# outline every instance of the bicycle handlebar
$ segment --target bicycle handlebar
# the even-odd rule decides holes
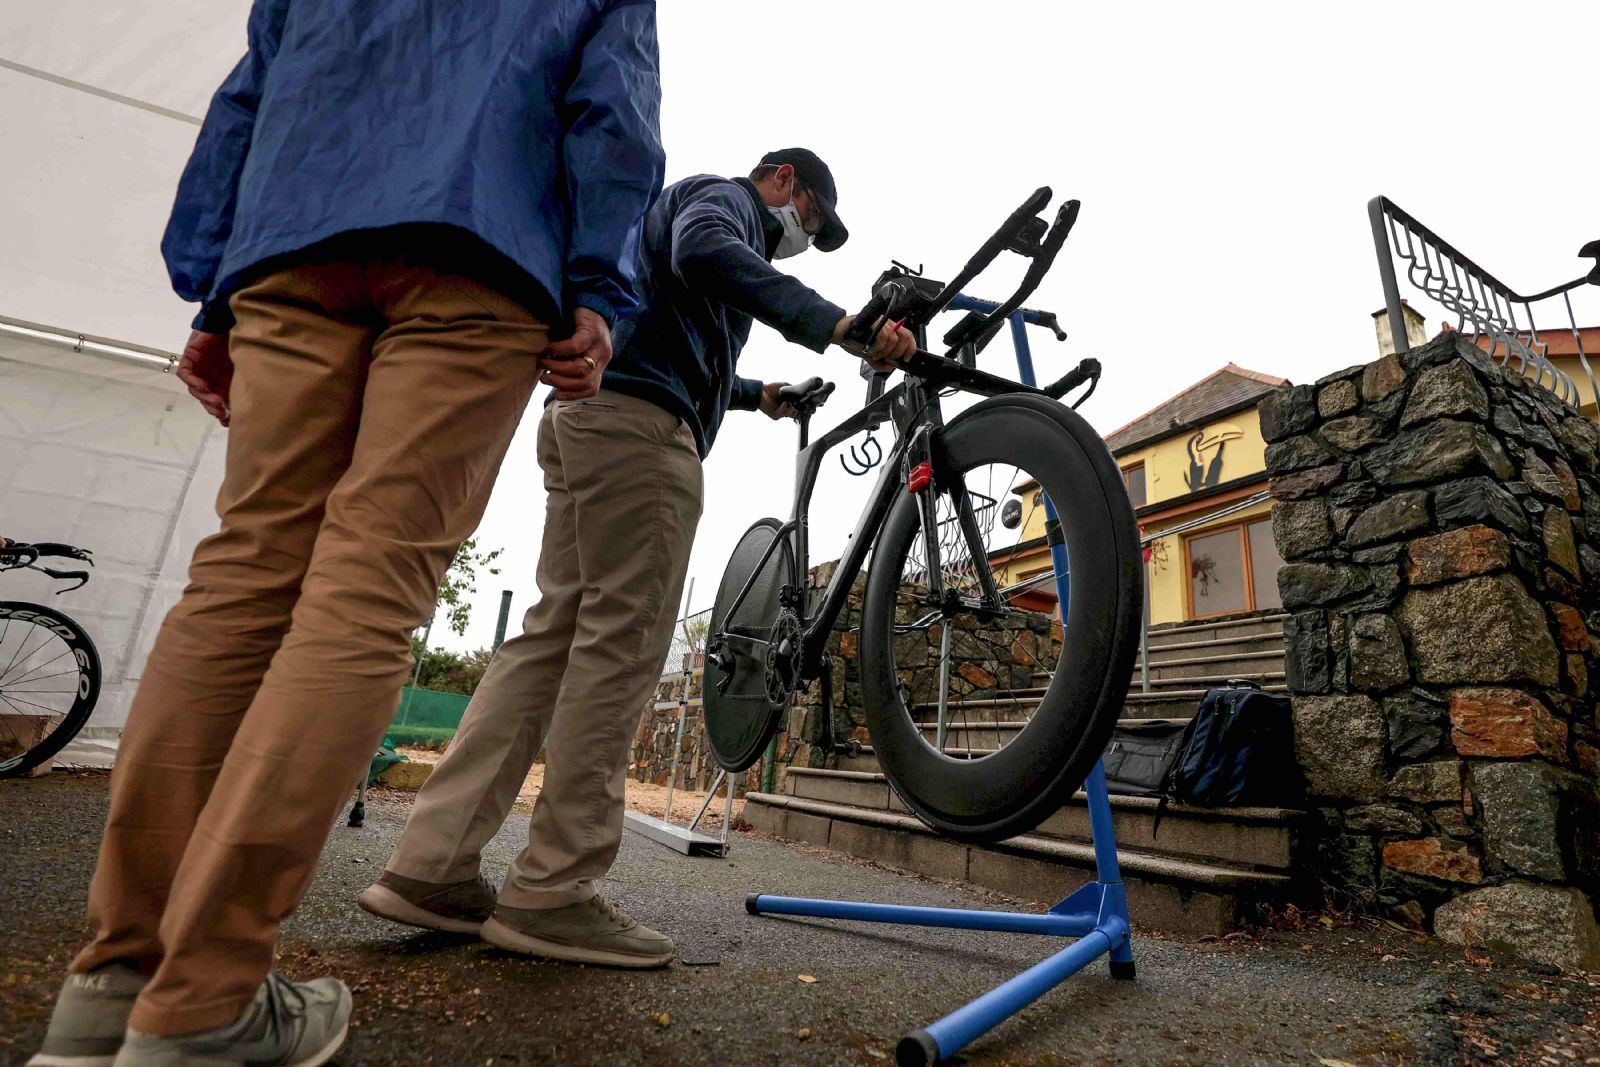
[[[777,392],[777,402],[792,405],[798,410],[808,413],[822,406],[834,390],[835,386],[833,382],[826,382],[820,377],[813,377],[805,381],[786,385]]]
[[[1013,294],[984,314],[961,323],[944,338],[951,351],[993,330],[1033,292],[1049,269],[1074,225],[1081,205],[1078,200],[1069,200],[1060,207],[1052,225],[1036,215],[1053,197],[1049,186],[1039,188],[1010,215],[949,283],[930,294],[931,287],[938,284],[905,272],[887,274],[846,331],[844,341],[868,349],[888,317],[904,312],[902,321],[924,328],[935,315],[947,308],[969,282],[990,265],[1002,251],[1012,251],[1033,260],[1021,284]],[[1040,320],[1060,334],[1059,327],[1038,312]]]
[[[75,580],[78,584],[59,591],[64,592],[79,588],[88,582],[90,576],[87,571],[62,571],[38,565],[38,560],[47,557],[68,558],[88,563],[92,568],[94,564],[91,551],[64,544],[45,542],[32,544],[10,541],[0,548],[0,570],[27,569],[37,570],[56,580],[70,581]]]

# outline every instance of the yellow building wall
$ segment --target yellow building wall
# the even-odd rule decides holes
[[[1203,424],[1198,449],[1203,479],[1217,456],[1216,445],[1222,443],[1222,463],[1212,484],[1222,484],[1265,473],[1265,447],[1257,412],[1252,408]],[[1146,470],[1146,505],[1172,502],[1192,493],[1187,480],[1191,463],[1190,444],[1194,431],[1189,431],[1117,457],[1118,466],[1125,469],[1142,461]],[[1186,577],[1183,573],[1182,534],[1153,542],[1152,562],[1146,566],[1150,622],[1154,624],[1186,620]],[[996,560],[995,575],[1001,586],[1013,583],[1048,565],[1048,549],[1043,546],[1008,560]],[[1023,491],[1024,526],[1015,540],[1024,542],[1044,536],[1044,509],[1030,506],[1037,487],[1030,485]],[[1271,513],[1269,501],[1218,520],[1217,525],[1225,525]],[[1191,514],[1159,524],[1146,524],[1146,534],[1194,520],[1198,516]],[[1203,526],[1189,532],[1198,533],[1209,527]]]
[[[1557,368],[1571,377],[1579,393],[1578,409],[1592,416],[1596,413],[1595,386],[1576,355],[1553,357],[1551,361]],[[1600,353],[1588,353],[1589,371],[1600,377]]]

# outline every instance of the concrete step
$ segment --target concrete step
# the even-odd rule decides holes
[[[1283,621],[1288,618],[1287,613],[1276,613],[1238,619],[1190,622],[1151,630],[1148,639],[1149,647],[1164,647],[1172,644],[1204,640],[1239,639],[1278,631],[1281,635]]]
[[[1026,719],[992,722],[982,722],[972,718],[964,719],[957,715],[953,715],[947,727],[945,750],[954,756],[953,750],[975,750],[985,752],[992,752],[1015,740],[1027,723]],[[919,723],[925,741],[931,745],[936,744],[937,732],[937,723]]]
[[[1113,822],[1118,844],[1169,856],[1242,865],[1265,870],[1288,871],[1294,863],[1294,852],[1305,813],[1294,809],[1245,807],[1205,808],[1170,803],[1157,831],[1154,816],[1159,803],[1155,798],[1111,796]],[[909,812],[882,774],[859,771],[800,768],[787,772],[784,795],[878,811]],[[1091,837],[1086,795],[1081,792],[1035,830],[1034,835],[1087,842]]]
[[[1121,719],[1188,718],[1193,716],[1205,694],[1207,688],[1179,689],[1159,689],[1147,694],[1140,692],[1135,686],[1125,699]],[[1267,684],[1262,686],[1264,692],[1288,694],[1287,686],[1283,684]]]
[[[1197,675],[1221,678],[1250,676],[1254,673],[1264,671],[1281,673],[1284,668],[1285,654],[1283,648],[1218,655],[1194,655],[1160,661],[1152,660],[1149,667],[1150,678],[1154,680]],[[1131,675],[1137,685],[1141,675],[1137,664]]]
[[[1194,714],[1205,694],[1211,688],[1219,687],[1231,677],[1247,677],[1257,681],[1265,692],[1287,694],[1282,671],[1258,672],[1210,677],[1187,677],[1153,680],[1149,693],[1141,691],[1137,681],[1130,686],[1120,719],[1187,718]],[[979,729],[1014,733],[1025,724],[1034,707],[1013,698],[984,701],[967,701],[960,705],[952,705],[949,719],[952,729],[964,724]],[[933,705],[919,705],[913,713],[924,731],[935,730],[937,710]],[[970,746],[961,741],[962,747],[993,747],[991,743]]]
[[[993,846],[965,845],[938,836],[911,815],[774,794],[751,793],[746,796],[745,817],[760,832],[826,848],[937,878],[972,882],[1019,898],[1053,905],[1095,875],[1093,847],[1084,842],[1027,834]],[[1219,935],[1233,929],[1261,903],[1289,898],[1293,882],[1286,874],[1223,863],[1185,860],[1120,845],[1118,855],[1132,921],[1148,928],[1191,935]]]
[[[1152,664],[1197,656],[1224,656],[1236,653],[1251,653],[1265,651],[1276,651],[1281,655],[1284,647],[1281,629],[1269,633],[1236,639],[1229,638],[1175,642],[1148,648]]]
[[[1260,663],[1250,669],[1235,673],[1221,672],[1194,672],[1191,667],[1191,673],[1159,678],[1152,674],[1151,683],[1152,690],[1166,691],[1175,690],[1204,690],[1223,685],[1228,679],[1241,678],[1253,680],[1265,688],[1284,682],[1286,676],[1283,670],[1265,670]],[[1131,691],[1139,692],[1140,679],[1135,675]]]

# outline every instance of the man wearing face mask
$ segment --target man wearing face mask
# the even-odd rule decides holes
[[[736,363],[755,318],[817,353],[841,342],[853,316],[770,264],[814,246],[832,252],[847,240],[831,171],[813,152],[794,147],[767,154],[748,178],[690,177],[667,188],[646,215],[639,265],[640,309],[634,318],[619,324],[598,394],[588,399],[557,399],[545,408],[537,445],[547,493],[546,523],[537,576],[542,598],[525,615],[523,633],[500,646],[446,754],[423,789],[382,877],[359,897],[365,911],[411,926],[474,933],[502,948],[555,959],[636,968],[665,966],[673,957],[673,942],[597,896],[595,882],[609,870],[621,842],[627,757],[634,730],[664,665],[702,503],[701,465],[729,408],[761,411],[776,420],[794,413],[776,397],[783,385],[738,377]],[[542,744],[546,755],[544,782],[531,818],[528,846],[515,858],[497,898],[481,871],[481,850],[503,823]],[[885,370],[916,351],[910,332],[886,326],[864,358]]]

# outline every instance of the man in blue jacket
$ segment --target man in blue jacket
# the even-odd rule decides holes
[[[547,493],[547,517],[537,574],[542,598],[526,614],[523,633],[500,646],[447,752],[418,796],[404,834],[379,881],[361,894],[361,907],[391,920],[431,929],[477,933],[499,947],[549,958],[634,968],[663,966],[674,957],[673,943],[598,895],[595,885],[615,860],[623,829],[625,772],[630,744],[667,654],[702,501],[701,464],[728,408],[760,409],[774,419],[790,413],[776,398],[781,385],[738,377],[735,364],[755,318],[818,353],[842,339],[851,319],[842,309],[771,266],[768,260],[845,243],[832,174],[805,148],[769,153],[749,178],[691,177],[669,187],[647,214],[640,263],[641,309],[617,328],[617,350],[595,398],[550,403],[540,425],[539,452]],[[528,845],[514,861],[496,898],[481,872],[481,850],[502,826],[542,745],[546,754],[543,784],[531,817]],[[886,367],[916,351],[910,331],[886,327],[868,357]]]
[[[256,0],[248,21],[248,52],[215,95],[180,186],[162,248],[178,293],[202,305],[179,375],[230,431],[217,533],[197,546],[183,599],[167,614],[130,712],[113,779],[111,808],[89,901],[94,938],[73,962],[37,1064],[323,1063],[344,1040],[351,994],[336,978],[293,984],[270,972],[278,927],[304,894],[329,828],[393,717],[410,661],[409,634],[428,617],[455,547],[476,528],[514,429],[540,376],[568,400],[594,395],[610,351],[609,324],[633,307],[641,217],[661,185],[655,5],[635,0],[480,0],[470,3]]]

